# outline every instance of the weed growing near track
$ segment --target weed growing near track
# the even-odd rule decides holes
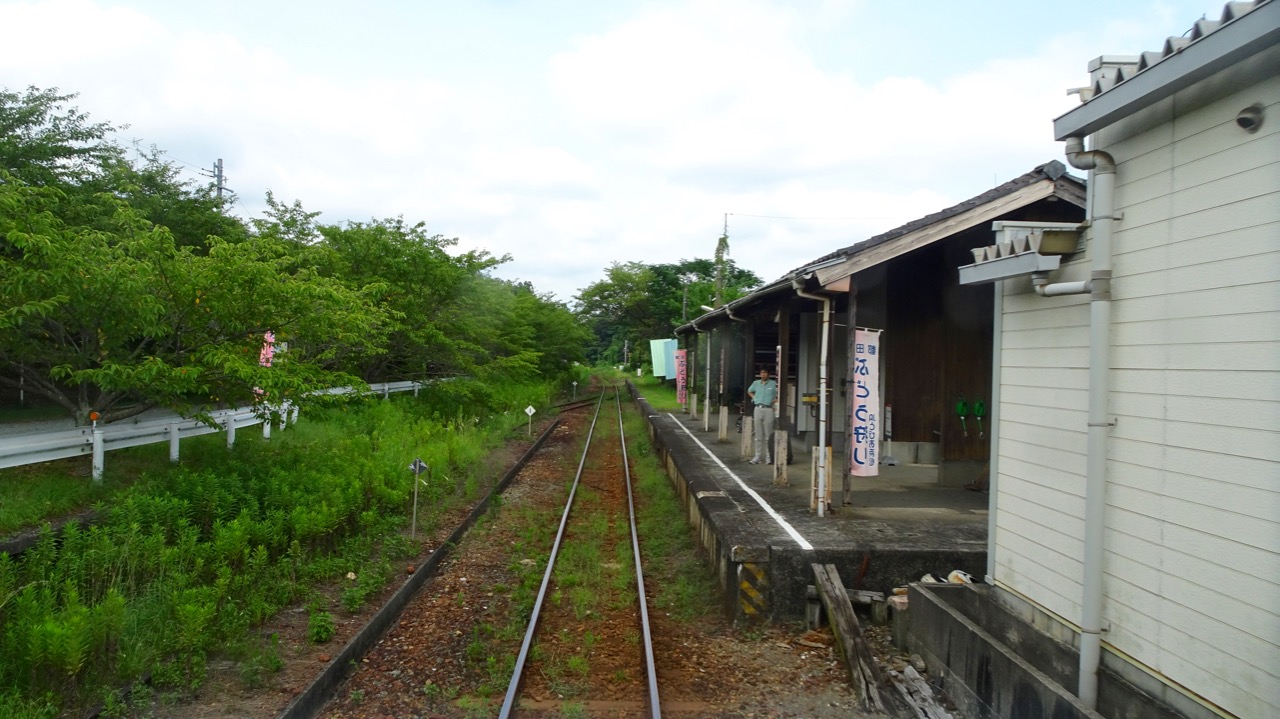
[[[695,621],[712,615],[716,606],[716,589],[713,574],[702,559],[691,532],[686,527],[685,511],[651,447],[646,422],[633,405],[624,408],[624,428],[629,439],[628,450],[632,464],[633,483],[637,506],[637,527],[646,576],[653,576],[659,592],[649,598],[653,608],[667,613],[681,621]],[[672,531],[677,526],[685,531]]]
[[[545,406],[550,394],[546,386],[507,388],[504,394],[467,382],[443,383],[417,399],[401,398],[316,412],[269,442],[243,440],[229,453],[215,435],[183,443],[183,466],[169,467],[163,445],[123,450],[132,461],[112,461],[112,467],[143,469],[135,481],[109,479],[97,521],[87,529],[71,524],[59,538],[46,524],[36,544],[18,560],[0,553],[0,717],[49,717],[97,701],[148,672],[160,692],[185,691],[201,686],[208,655],[241,654],[251,684],[279,667],[278,648],[250,649],[252,629],[290,603],[307,600],[315,583],[341,581],[353,570],[359,572],[342,597],[348,609],[359,606],[392,575],[390,563],[420,550],[405,538],[413,485],[407,462],[417,456],[434,469],[419,490],[420,523],[425,525],[452,506],[468,503],[487,490],[491,477],[483,471],[484,457],[508,435],[527,404]],[[331,637],[333,619],[323,608],[312,612],[311,639]]]

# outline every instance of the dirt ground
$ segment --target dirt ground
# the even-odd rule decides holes
[[[331,719],[494,717],[506,691],[465,658],[479,627],[491,625],[507,611],[507,590],[514,578],[514,564],[528,559],[512,555],[517,506],[551,507],[563,503],[566,465],[576,465],[582,420],[568,415],[546,446],[504,493],[502,510],[475,527],[411,601],[403,615],[344,682],[319,716]],[[829,630],[809,631],[802,626],[735,627],[720,617],[689,623],[651,611],[659,689],[666,716],[709,717],[796,717],[848,719],[872,715],[860,713]],[[192,699],[174,704],[158,698],[137,717],[219,719],[276,716],[315,678],[394,590],[393,586],[359,613],[350,615],[338,602],[342,586],[329,590],[338,635],[322,646],[308,643],[306,607],[284,611],[263,629],[263,636],[278,635],[284,667],[249,688],[239,663],[211,658],[209,678]],[[558,697],[551,682],[528,679],[518,716],[648,717],[635,687],[643,682],[640,670],[613,669],[614,682],[592,687],[591,697]],[[889,645],[887,630],[873,628],[867,632],[882,663],[900,668],[906,660]],[[493,458],[496,478],[526,449],[519,441]],[[436,547],[469,511],[462,508],[442,523],[427,547]],[[638,656],[592,656],[592,664],[607,667],[638,666]]]

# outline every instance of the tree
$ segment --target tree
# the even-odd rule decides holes
[[[595,336],[595,342],[589,355],[593,361],[613,364],[623,362],[624,347],[629,343],[639,355],[633,360],[637,362],[648,353],[647,342],[643,348],[637,346],[651,325],[652,315],[648,290],[650,271],[648,266],[637,262],[621,263],[615,262],[606,269],[606,278],[592,284],[581,290],[575,298],[574,311]]]
[[[118,128],[108,123],[89,123],[87,115],[65,104],[75,98],[74,94],[60,95],[56,88],[43,90],[30,86],[24,94],[0,88],[0,169],[30,185],[45,186],[88,182],[104,173],[104,165],[123,156],[122,150],[106,138]]]
[[[481,377],[504,381],[540,377],[552,379],[564,376],[573,362],[584,362],[591,335],[563,303],[557,302],[548,295],[538,295],[529,283],[513,282],[482,276],[477,278],[465,288],[462,305],[483,308],[482,312],[474,313],[456,325],[460,340],[473,354],[475,372]]]
[[[210,237],[200,254],[190,247],[177,247],[170,232],[147,221],[120,198],[104,194],[79,199],[54,188],[31,187],[8,175],[0,175],[0,308],[0,383],[37,393],[64,407],[82,423],[95,411],[106,421],[127,417],[159,404],[188,412],[212,402],[248,403],[258,399],[308,401],[309,391],[358,380],[325,367],[339,349],[372,348],[369,338],[378,316],[368,294],[322,276],[288,245],[268,237],[256,237],[237,244]],[[258,362],[265,332],[296,344],[268,369]]]
[[[93,191],[110,192],[124,199],[145,218],[154,224],[168,228],[178,246],[203,251],[208,237],[215,236],[230,242],[244,241],[249,231],[241,219],[224,212],[225,205],[234,202],[234,196],[218,199],[211,184],[201,185],[182,179],[179,169],[164,159],[164,153],[152,146],[151,149],[137,151],[137,160],[111,159],[105,166],[105,172],[100,181],[87,183]]]
[[[622,361],[622,347],[628,342],[633,349],[632,363],[642,363],[649,355],[647,340],[670,337],[676,327],[685,323],[685,305],[689,307],[689,317],[702,313],[700,306],[714,301],[718,266],[713,260],[695,259],[672,264],[613,263],[606,271],[606,277],[582,290],[576,298],[575,311],[597,339],[590,354],[593,361],[615,363]],[[736,267],[732,260],[725,259],[721,269],[724,280],[723,298],[728,302],[759,286],[761,281],[754,273]]]
[[[378,287],[376,302],[383,316],[378,330],[385,339],[385,351],[375,355],[347,355],[346,367],[370,381],[377,379],[437,376],[468,371],[485,352],[470,351],[464,346],[467,333],[459,324],[476,320],[490,311],[484,300],[470,301],[462,295],[471,281],[483,272],[506,261],[506,257],[495,258],[485,251],[470,251],[453,255],[448,252],[459,240],[428,233],[425,223],[410,225],[399,217],[362,223],[352,222],[341,225],[316,225],[315,230],[320,239],[314,247],[326,274],[355,287]],[[293,224],[281,227],[291,232],[307,231],[294,206],[287,214]]]

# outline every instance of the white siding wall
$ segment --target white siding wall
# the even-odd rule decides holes
[[[1280,80],[1273,78],[1205,107],[1175,116],[1178,97],[1165,103],[1172,120],[1135,136],[1101,141],[1118,162],[1116,206],[1124,214],[1115,234],[1110,414],[1116,421],[1109,444],[1104,614],[1109,645],[1239,717],[1280,716]],[[1072,623],[1079,623],[1087,385],[1087,298],[1037,298],[1022,283],[1005,283],[1000,472],[995,548],[998,580]],[[1266,122],[1256,134],[1246,134],[1233,123],[1237,111],[1259,100],[1267,106]],[[1086,278],[1086,261],[1073,263],[1054,281]]]

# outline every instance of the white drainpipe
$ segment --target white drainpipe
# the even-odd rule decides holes
[[[798,296],[821,301],[823,305],[823,315],[819,370],[819,392],[818,445],[819,453],[817,463],[818,492],[817,513],[819,517],[825,517],[827,478],[826,458],[827,454],[827,371],[829,348],[830,322],[830,310],[831,302],[830,297],[806,293],[803,289],[803,280],[797,277],[792,279],[793,287]]]
[[[1083,138],[1066,138],[1065,155],[1074,168],[1092,171],[1091,185],[1093,192],[1090,222],[1093,234],[1089,252],[1091,263],[1091,278],[1085,283],[1063,283],[1063,285],[1080,285],[1080,290],[1090,292],[1090,334],[1086,494],[1083,569],[1083,586],[1078,697],[1090,709],[1096,708],[1098,688],[1098,672],[1101,656],[1104,542],[1104,515],[1106,506],[1108,417],[1109,371],[1111,316],[1112,241],[1116,171],[1114,160],[1108,153],[1099,150],[1085,151]]]

